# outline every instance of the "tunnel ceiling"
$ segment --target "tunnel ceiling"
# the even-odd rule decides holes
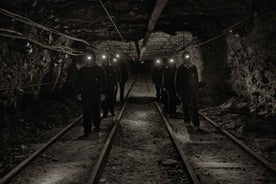
[[[120,41],[121,39],[105,12],[99,1],[99,0],[16,0],[11,1],[0,0],[2,8],[26,17],[39,23],[76,37],[84,39],[90,42],[102,41],[109,40]],[[154,32],[161,31],[173,35],[180,31],[188,31],[202,39],[205,39],[216,34],[245,17],[251,17],[254,13],[258,13],[263,11],[273,4],[273,1],[267,1],[249,0],[238,1],[228,0],[168,0],[168,1],[155,27]],[[125,41],[138,41],[144,38],[146,32],[148,27],[148,23],[155,6],[156,0],[102,0],[121,33]],[[11,20],[1,18],[1,25],[9,25]]]

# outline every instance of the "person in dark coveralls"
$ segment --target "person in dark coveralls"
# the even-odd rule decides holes
[[[161,73],[162,63],[161,59],[157,59],[155,65],[152,75],[152,81],[155,85],[156,91],[156,100],[158,103],[161,99],[161,95],[162,81],[162,75]]]
[[[104,61],[102,66],[105,72],[106,80],[106,97],[102,104],[103,112],[103,118],[105,118],[108,116],[108,112],[110,112],[112,115],[113,116],[115,115],[114,110],[114,101],[115,91],[117,87],[117,80],[116,71],[110,60],[110,56],[109,58],[108,55]]]
[[[103,98],[103,94],[105,94],[106,88],[105,74],[103,68],[97,65],[96,62],[96,57],[94,52],[90,51],[86,53],[87,54],[83,57],[83,61],[86,62],[86,65],[79,69],[78,76],[78,83],[81,95],[82,102],[83,106],[83,121],[84,133],[83,137],[88,137],[89,133],[91,133],[92,123],[92,121],[95,127],[94,131],[100,131],[100,112],[101,98]]]
[[[120,89],[120,102],[123,103],[124,101],[124,93],[125,83],[127,82],[128,76],[128,72],[126,64],[124,62],[120,61],[119,57],[117,57],[113,59],[113,62],[116,70],[117,78],[119,83]],[[117,92],[116,90],[116,94],[115,99],[116,101]],[[116,56],[118,56],[117,54]]]
[[[191,56],[189,52],[185,51],[182,55],[183,60],[183,64],[181,65],[177,68],[176,76],[175,81],[176,79],[176,91],[182,102],[182,106],[184,113],[184,121],[189,123],[191,119],[195,129],[196,130],[198,130],[200,124],[198,116],[197,96],[198,88],[198,75],[196,66],[191,63]]]
[[[165,90],[163,79],[164,81],[164,73],[166,69],[168,66],[167,58],[163,57],[162,60],[162,65],[160,70],[161,78],[161,103],[163,103],[164,107],[164,109],[163,110],[168,113],[169,112],[168,103],[168,95],[166,89]]]
[[[175,88],[175,81],[176,65],[175,61],[172,59],[168,59],[168,65],[166,68],[164,72],[163,81],[163,86],[167,92],[168,104],[168,114],[174,117],[175,115],[176,117],[176,110],[177,100]]]

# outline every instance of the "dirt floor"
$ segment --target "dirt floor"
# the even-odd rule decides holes
[[[202,110],[207,116],[216,121],[218,125],[229,131],[238,138],[245,143],[252,149],[272,163],[276,163],[276,130],[275,117],[263,115],[259,113],[249,113],[250,109],[247,103],[241,99],[236,97],[232,97],[222,104],[218,106],[206,108]]]
[[[134,88],[122,119],[113,144],[112,149],[101,179],[100,178],[100,183],[130,183],[173,183],[177,184],[182,183],[190,183],[184,170],[178,155],[171,141],[163,121],[153,102],[153,91],[149,92],[146,84],[137,83]]]
[[[136,89],[131,93],[131,97],[117,134],[116,140],[111,151],[110,160],[100,181],[102,183],[184,183],[188,182],[178,157],[171,143],[162,121],[152,101],[155,92],[153,84],[146,85],[146,79],[142,78],[143,83],[137,83]],[[276,183],[275,178],[268,171],[259,168],[259,164],[255,162],[247,155],[203,120],[201,125],[202,131],[196,132],[190,124],[184,124],[181,108],[178,108],[178,114],[176,118],[167,117],[184,151],[188,156],[202,183]],[[111,116],[102,121],[102,132],[93,134],[87,140],[80,140],[79,137],[82,133],[81,122],[61,138],[59,142],[51,147],[11,182],[18,184],[39,184],[56,183],[60,184],[86,183],[88,176],[92,170],[103,145],[113,125]],[[7,149],[0,149],[0,154],[4,155],[4,160],[0,160],[1,172],[3,173],[40,147],[47,140],[55,134],[76,116],[75,112],[81,112],[81,108],[68,100],[66,107],[60,104],[53,108],[46,108],[39,125],[46,128],[35,129],[32,120],[40,113],[38,109],[25,118],[17,117],[17,122],[25,126],[20,127],[10,136],[2,140],[1,146],[6,145]],[[204,113],[213,119],[221,126],[227,129],[271,162],[276,163],[275,134],[261,134],[253,131],[255,127],[248,127],[248,122],[255,121],[258,129],[259,123],[256,118],[248,115],[242,103],[235,109],[226,105],[203,109]],[[40,107],[52,107],[53,101]],[[128,82],[126,89],[130,86],[131,81]],[[65,109],[66,114],[59,113]],[[119,106],[115,111],[118,115]],[[266,127],[264,132],[271,129]]]
[[[66,97],[58,99],[50,99],[43,101],[39,101],[31,105],[24,109],[12,110],[8,112],[2,112],[0,120],[0,177],[1,177],[32,153],[33,153],[33,144],[39,144],[45,142],[49,139],[65,126],[70,123],[72,118],[79,116],[81,113],[81,103],[76,99],[72,97]]]
[[[86,139],[78,139],[83,134],[82,121],[81,121],[62,137],[58,142],[53,145],[41,156],[19,174],[11,183],[22,184],[65,184],[81,183],[86,184],[88,177],[92,170],[99,154],[110,131],[113,125],[113,116],[109,116],[108,118],[102,120],[101,127],[101,133],[94,132]],[[32,149],[31,153],[33,152],[42,146],[42,143],[29,145]],[[130,79],[126,85],[126,94],[133,80],[134,79]],[[117,115],[121,107],[117,105],[115,111]]]

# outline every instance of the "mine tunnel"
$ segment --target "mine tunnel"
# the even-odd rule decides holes
[[[121,183],[217,183],[250,184],[276,183],[276,123],[275,118],[276,98],[276,1],[271,0],[109,0],[0,0],[0,157],[0,184],[8,183],[21,184]]]

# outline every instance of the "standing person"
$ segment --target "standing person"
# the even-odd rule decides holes
[[[105,72],[106,80],[106,97],[102,104],[103,112],[103,118],[105,118],[108,116],[108,112],[110,112],[113,116],[115,115],[114,110],[114,99],[115,91],[117,87],[117,78],[115,69],[112,65],[109,57],[107,55],[107,57],[104,61],[102,66]]]
[[[168,67],[168,65],[167,58],[163,57],[162,59],[163,63],[161,69],[160,68],[161,78],[161,102],[163,103],[164,107],[164,111],[168,113],[169,112],[168,101],[168,93],[164,85],[164,77],[165,71]]]
[[[120,100],[122,104],[124,101],[124,93],[125,83],[127,82],[128,76],[128,71],[125,63],[119,60],[119,58],[115,58],[113,59],[114,65],[116,69],[117,76],[120,88]],[[116,95],[115,98],[116,100]]]
[[[86,54],[82,59],[86,64],[81,68],[79,69],[78,76],[78,82],[79,88],[81,95],[83,107],[83,121],[84,133],[83,137],[88,137],[89,133],[91,133],[92,123],[92,121],[95,127],[95,131],[100,131],[100,107],[102,95],[105,93],[106,87],[105,74],[103,68],[97,65],[96,62],[96,56],[94,52],[91,51],[86,53]]]
[[[156,91],[156,100],[158,103],[161,99],[161,95],[162,81],[162,72],[161,74],[162,63],[161,59],[157,59],[155,65],[152,75],[152,81],[155,85]]]
[[[195,128],[195,130],[198,130],[200,124],[198,116],[197,96],[198,88],[198,75],[196,66],[191,63],[191,56],[189,52],[185,51],[182,55],[183,61],[182,65],[179,66],[176,73],[176,90],[179,97],[181,97],[182,105],[184,113],[184,122],[190,122],[191,118],[193,124]]]
[[[168,65],[165,70],[164,73],[163,81],[163,85],[166,91],[167,91],[168,99],[168,114],[169,114],[174,117],[175,115],[176,117],[176,110],[177,100],[175,88],[175,81],[176,65],[174,60],[169,58]]]

